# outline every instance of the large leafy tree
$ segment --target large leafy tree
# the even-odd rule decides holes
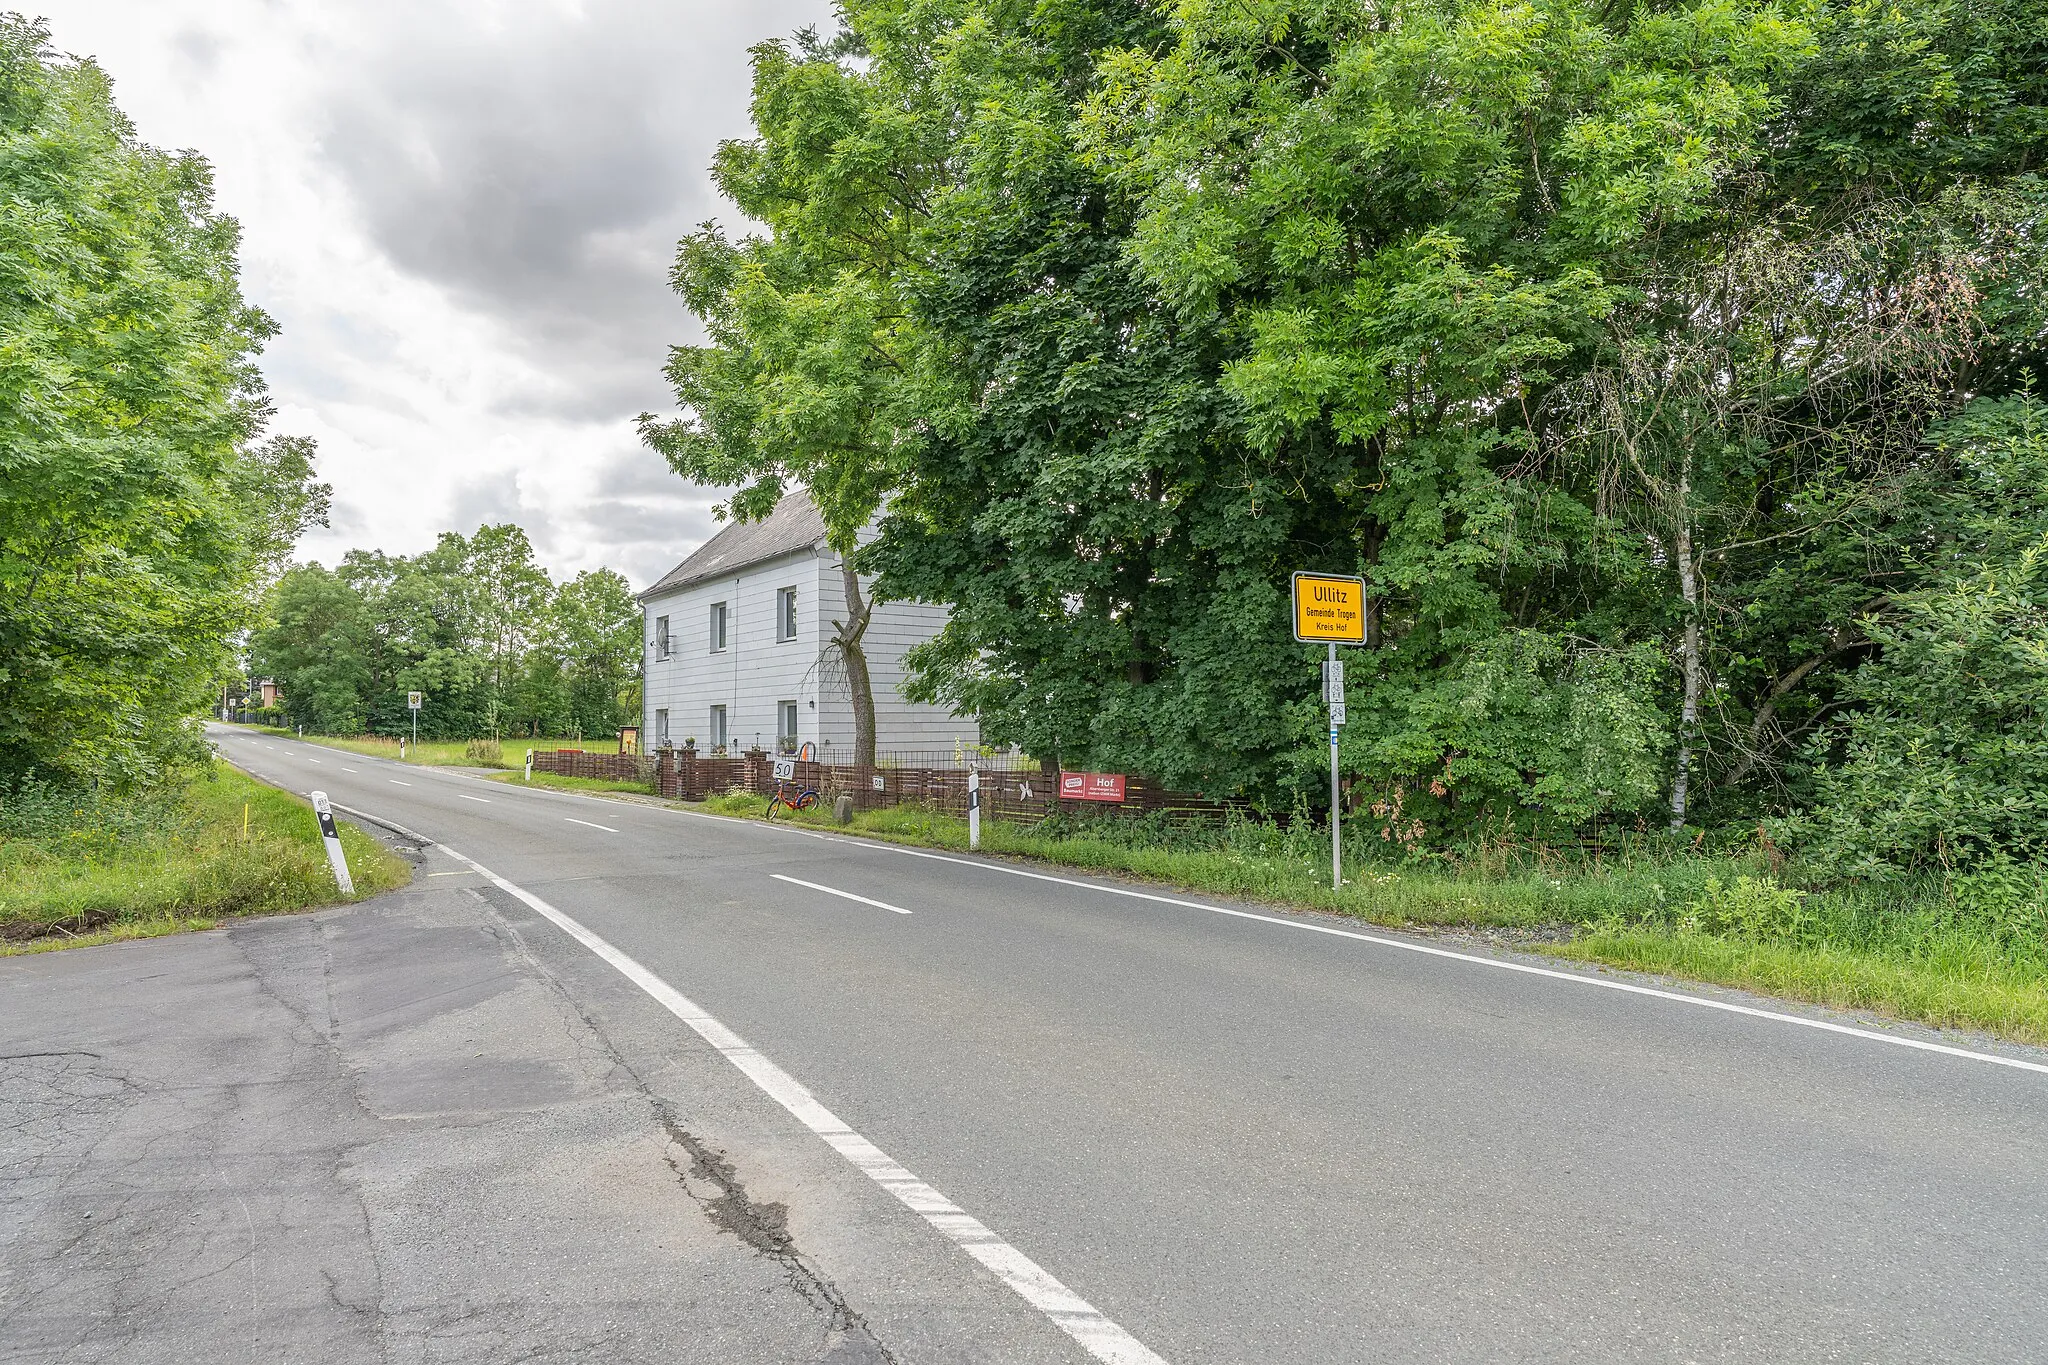
[[[310,441],[256,440],[268,414],[254,358],[273,324],[241,298],[237,283],[237,224],[214,210],[207,163],[144,146],[113,103],[107,78],[93,63],[52,57],[41,25],[0,15],[0,779],[34,766],[84,776],[141,777],[198,743],[189,721],[227,670],[232,638],[249,623],[259,581],[280,564],[301,528],[324,513],[325,490],[312,481]]]
[[[766,516],[790,484],[804,484],[824,515],[829,543],[840,553],[848,618],[834,623],[835,670],[848,684],[855,717],[857,763],[874,762],[875,706],[863,644],[871,609],[854,557],[864,531],[908,475],[932,377],[924,372],[921,334],[904,294],[918,239],[949,157],[950,132],[933,115],[944,104],[947,73],[927,47],[955,16],[946,4],[863,7],[830,43],[807,30],[792,44],[769,42],[755,48],[752,110],[759,137],[721,145],[713,175],[723,192],[770,232],[736,241],[709,222],[682,243],[671,279],[706,326],[712,345],[675,348],[666,372],[687,412],[678,421],[641,417],[642,435],[685,477],[739,488],[721,512],[745,520]]]
[[[743,487],[734,509],[749,516],[790,479],[806,481],[845,529],[886,506],[880,538],[862,552],[886,592],[950,603],[951,625],[919,654],[916,687],[979,713],[989,735],[1065,761],[1126,767],[1174,782],[1279,795],[1318,758],[1312,660],[1285,640],[1284,587],[1290,568],[1357,570],[1372,582],[1371,655],[1354,669],[1346,769],[1438,822],[1696,819],[1703,799],[1730,818],[1814,796],[1811,740],[1872,703],[1856,672],[1891,649],[1951,467],[1923,438],[1974,394],[2010,392],[2041,359],[2045,41],[2025,0],[1941,0],[1925,6],[1696,0],[1624,8],[1589,0],[1018,4],[868,0],[846,6],[840,34],[758,52],[754,138],[721,153],[721,183],[764,230],[735,242],[708,230],[683,246],[675,282],[712,334],[670,367],[688,416],[647,430],[684,474]]]
[[[608,569],[585,571],[558,587],[550,581],[519,526],[484,525],[468,536],[445,532],[431,549],[412,557],[351,550],[335,571],[314,564],[289,570],[266,596],[263,624],[251,640],[250,669],[281,679],[288,717],[317,731],[406,734],[413,725],[405,694],[416,689],[425,695],[419,732],[432,738],[610,734],[639,710],[640,611],[624,577]]]
[[[366,702],[376,673],[375,644],[368,605],[360,592],[336,574],[315,564],[293,567],[281,576],[266,596],[263,623],[251,640],[251,652],[259,673],[279,681],[292,719],[317,732],[347,734],[365,729]]]
[[[640,714],[640,667],[642,655],[642,613],[626,579],[611,569],[583,571],[557,589],[550,607],[546,635],[540,651],[555,661],[563,680],[566,710],[575,734],[609,734]]]

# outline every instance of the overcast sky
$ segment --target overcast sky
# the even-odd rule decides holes
[[[331,564],[349,547],[416,553],[445,528],[469,532],[483,521],[518,520],[556,576],[610,564],[642,588],[712,532],[715,492],[684,484],[636,440],[634,415],[674,408],[660,371],[668,346],[700,335],[664,280],[676,240],[709,216],[735,221],[706,174],[718,140],[747,134],[748,47],[831,17],[824,0],[504,0],[48,0],[21,8],[47,16],[57,50],[95,58],[113,77],[117,101],[150,144],[198,150],[216,167],[217,205],[243,223],[243,292],[283,327],[263,359],[277,413],[272,430],[316,437],[335,500],[332,526],[301,543],[301,557]]]

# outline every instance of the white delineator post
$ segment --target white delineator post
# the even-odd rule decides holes
[[[525,761],[524,778],[525,782],[530,784],[532,768],[533,750],[527,749],[525,755]]]
[[[353,895],[353,886],[327,795],[321,791],[314,791],[309,794],[317,816],[329,860],[341,892],[345,895]]]
[[[980,805],[981,785],[978,769],[970,769],[968,776],[968,811],[969,845],[971,850],[978,850],[980,843],[981,819]]]

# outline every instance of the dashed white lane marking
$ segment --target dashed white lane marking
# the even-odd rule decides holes
[[[1464,963],[1661,1000],[1812,1029],[1880,1043],[2048,1075],[2048,1064],[1926,1041],[1704,997],[1444,949],[1420,943],[1246,911],[1026,870],[989,862],[840,837],[837,842],[982,869],[1106,894],[1150,901],[1338,937]]]
[[[414,785],[412,783],[396,779],[388,779],[392,784],[406,786]]]
[[[441,849],[551,922],[617,970],[692,1029],[767,1094],[848,1161],[998,1277],[1105,1365],[1166,1365],[1165,1361],[1034,1261],[885,1154],[828,1110],[800,1083],[715,1018],[641,964],[553,906],[442,843]]]
[[[456,793],[459,799],[464,799],[486,804],[491,803],[490,799],[478,797],[462,793]]]
[[[341,766],[343,771],[351,773],[357,773],[359,770],[342,765]]]
[[[769,874],[772,878],[827,894],[905,915],[911,915],[912,911],[852,893],[780,874]]]
[[[319,759],[308,756],[306,761],[316,764],[321,764],[323,761]]]
[[[574,823],[588,827],[614,833],[621,832],[616,828],[577,819],[573,817],[564,817],[567,822]]]

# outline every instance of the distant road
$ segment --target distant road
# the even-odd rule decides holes
[[[2019,1361],[2048,1359],[2048,1087],[2048,1054],[1903,1029],[1879,1030],[1961,1049],[1922,1052],[1771,1016],[1819,1014],[1749,997],[1645,983],[1764,1010],[1747,1015],[1584,985],[1546,975],[1302,929],[1357,926],[1191,897],[1136,898],[973,859],[918,856],[882,845],[501,784],[220,729],[223,752],[269,780],[392,820],[437,842],[430,871],[488,870],[490,902],[523,937],[579,961],[577,996],[592,1016],[665,1005],[653,1053],[724,1049],[795,1151],[842,1153],[798,1186],[765,1155],[750,1182],[779,1190],[826,1280],[863,1225],[910,1232],[920,1253],[1014,1289],[1016,1346],[902,1346],[901,1360],[1043,1358],[1318,1365],[1341,1361]],[[897,1318],[942,1321],[963,1305],[931,1303],[869,1314],[883,1350]],[[686,1125],[716,1135],[717,1113]]]

